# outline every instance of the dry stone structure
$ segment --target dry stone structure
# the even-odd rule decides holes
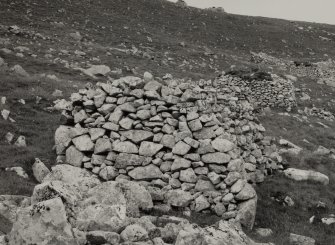
[[[293,108],[297,105],[296,101],[295,92],[295,88],[292,82],[288,80],[271,73],[272,81],[264,80],[251,80],[253,81],[244,80],[238,77],[228,76],[221,77],[217,82],[222,93],[220,94],[224,95],[227,88],[235,87],[235,95],[240,99],[249,101],[255,108],[275,107],[284,108]]]
[[[149,191],[155,204],[154,208],[164,212],[174,208],[202,212],[214,212],[225,219],[236,218],[248,228],[252,228],[256,207],[256,193],[251,184],[263,181],[265,175],[278,167],[281,159],[271,138],[263,136],[264,128],[253,114],[253,108],[245,97],[238,97],[242,90],[236,86],[225,86],[226,78],[214,82],[202,81],[195,83],[171,79],[163,81],[155,81],[150,73],[145,73],[144,79],[136,77],[126,77],[107,83],[99,83],[94,87],[83,89],[71,95],[71,103],[63,113],[67,125],[60,126],[55,133],[55,139],[58,161],[87,169],[106,181],[125,179],[138,182]]]

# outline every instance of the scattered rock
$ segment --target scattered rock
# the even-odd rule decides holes
[[[4,120],[8,120],[10,113],[10,111],[5,109],[1,111],[1,114]]]
[[[329,184],[329,180],[328,176],[318,172],[310,170],[304,170],[292,168],[289,168],[285,170],[284,171],[285,176],[296,181],[310,181],[318,183],[325,185],[327,185]]]
[[[42,183],[45,176],[47,176],[50,172],[50,171],[40,159],[36,158],[35,157],[35,161],[32,167],[33,173],[34,176],[36,180],[40,183]]]
[[[272,235],[273,233],[273,231],[271,229],[267,228],[257,228],[255,231],[257,235],[261,236],[262,237],[268,237]]]
[[[25,136],[22,136],[22,135],[18,137],[14,144],[15,146],[20,147],[27,147]]]
[[[6,171],[10,171],[14,172],[19,176],[26,179],[28,178],[28,175],[22,167],[10,167],[5,169]]]

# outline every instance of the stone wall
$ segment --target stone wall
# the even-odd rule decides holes
[[[276,107],[285,108],[292,108],[296,107],[295,89],[292,82],[276,75],[272,74],[272,81],[262,80],[251,80],[253,81],[244,80],[238,77],[228,76],[224,76],[220,78],[216,81],[216,85],[218,88],[218,92],[221,96],[225,96],[227,89],[234,90],[234,94],[237,98],[248,101],[252,104],[254,108]]]
[[[177,80],[156,81],[147,73],[144,80],[136,77],[125,77],[109,83],[98,83],[95,88],[82,89],[77,93],[72,94],[70,106],[63,113],[67,125],[63,125],[58,128],[55,135],[56,150],[58,155],[58,161],[87,169],[105,180],[125,179],[139,182],[149,190],[155,203],[155,207],[162,211],[175,207],[200,212],[213,212],[226,219],[237,218],[250,229],[252,227],[256,206],[256,193],[250,183],[262,182],[266,174],[277,168],[281,159],[271,138],[263,137],[264,128],[253,114],[253,108],[238,86],[225,86],[226,78],[216,81],[185,82]]]

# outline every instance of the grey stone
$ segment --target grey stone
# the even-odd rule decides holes
[[[216,153],[209,153],[202,156],[201,159],[204,163],[211,164],[211,163],[216,164],[225,164],[229,162],[230,160],[230,156],[227,154],[219,152],[214,152]]]
[[[188,153],[191,148],[191,146],[187,144],[182,141],[180,141],[173,147],[172,152],[173,153],[178,155],[182,155],[182,156]]]
[[[35,161],[32,167],[33,173],[34,176],[36,180],[40,183],[42,182],[46,175],[47,175],[51,172],[50,171],[40,159],[36,158],[35,157]]]
[[[192,195],[188,192],[181,190],[169,190],[165,195],[165,199],[167,202],[169,204],[176,207],[186,207],[190,204],[193,199]]]
[[[188,125],[191,131],[193,132],[201,130],[203,127],[201,121],[198,119],[188,122]]]
[[[181,170],[180,173],[179,180],[183,182],[194,183],[196,183],[198,178],[197,177],[195,174],[193,169],[191,168],[189,168],[185,170]]]
[[[82,135],[73,139],[72,140],[72,141],[76,147],[79,151],[93,151],[94,147],[94,145],[91,139],[88,135],[84,134],[86,135]]]
[[[195,200],[195,211],[198,212],[199,212],[206,209],[210,207],[210,204],[206,198],[202,195],[198,197]]]
[[[173,163],[171,167],[171,171],[177,171],[182,169],[186,169],[190,167],[191,167],[191,161],[190,161],[186,159],[180,158],[176,158]]]
[[[214,128],[209,127],[205,127],[200,130],[195,132],[193,132],[193,134],[194,138],[198,140],[208,139],[212,139],[212,138],[216,137],[216,135],[213,129]]]
[[[212,145],[214,149],[220,152],[225,153],[230,151],[234,149],[235,148],[235,144],[225,139],[217,138],[211,142]]]
[[[151,164],[144,167],[137,167],[132,170],[129,172],[128,173],[129,176],[136,180],[146,180],[157,179],[161,178],[163,174],[162,173],[158,167],[152,164]]]
[[[139,151],[136,145],[133,143],[129,141],[120,142],[114,141],[112,145],[113,146],[113,150],[117,152],[124,153],[135,153],[135,154],[139,152]]]
[[[120,132],[122,136],[126,137],[128,139],[137,144],[143,141],[148,140],[152,138],[153,138],[154,134],[151,132],[143,130],[128,130],[130,131]]]
[[[100,138],[96,141],[94,149],[94,154],[98,154],[108,152],[112,150],[112,145],[111,141],[107,138]]]
[[[138,156],[140,155],[134,154],[121,153],[117,155],[115,162],[115,167],[118,168],[125,169],[129,166],[140,166],[144,164],[150,163],[151,159],[150,157]]]
[[[139,153],[140,155],[145,156],[151,157],[153,156],[163,148],[163,145],[154,143],[153,142],[143,141],[140,146]]]
[[[312,238],[305,236],[295,234],[291,233],[290,232],[289,241],[290,245],[315,245],[315,240]]]
[[[66,151],[66,161],[67,163],[76,167],[81,167],[83,158],[84,158],[84,154],[78,150],[75,146],[70,146]]]
[[[235,196],[235,199],[241,201],[249,200],[250,199],[256,196],[256,191],[254,189],[251,185],[247,183],[248,184],[245,184],[241,191]]]
[[[103,179],[107,181],[114,180],[118,175],[118,173],[116,169],[112,166],[107,166],[103,168],[102,168],[99,173],[99,176]]]
[[[160,143],[161,144],[165,147],[172,149],[175,145],[176,144],[174,136],[165,134],[166,135],[163,135],[161,140]]]

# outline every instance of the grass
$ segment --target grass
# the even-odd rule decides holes
[[[49,167],[53,165],[55,161],[55,154],[52,149],[54,144],[53,136],[56,128],[58,128],[60,115],[58,112],[48,112],[45,108],[52,105],[54,99],[51,95],[56,88],[63,90],[67,90],[66,95],[68,95],[70,85],[55,84],[55,81],[35,78],[22,78],[9,75],[5,73],[0,76],[1,96],[7,96],[7,103],[1,109],[10,109],[10,116],[17,122],[13,123],[0,119],[0,154],[1,158],[0,169],[0,194],[12,194],[31,195],[33,187],[37,184],[33,177],[31,168],[35,158],[39,158]],[[14,141],[20,135],[26,136],[27,147],[23,148],[10,144],[5,141],[5,136],[8,131],[15,135]],[[15,166],[22,166],[29,175],[29,179],[22,178],[13,173],[3,171],[7,167],[12,167]],[[42,97],[40,104],[36,104],[36,96]],[[25,106],[17,101],[23,98],[26,102]]]
[[[260,241],[265,242],[269,241],[273,242],[277,245],[281,245],[288,244],[288,239],[289,233],[294,233],[314,238],[318,245],[330,245],[335,243],[335,236],[333,232],[334,225],[327,226],[320,221],[321,218],[326,217],[335,211],[334,202],[335,195],[334,192],[334,187],[330,185],[326,187],[314,183],[300,182],[296,182],[289,180],[282,176],[276,176],[265,179],[267,180],[256,188],[259,198],[257,209],[257,214],[255,224],[255,228],[271,228],[275,233],[267,239],[261,239],[254,234],[253,237]],[[284,197],[288,195],[294,200],[295,204],[293,207],[288,207],[276,202],[270,197],[280,194]],[[327,205],[327,209],[322,209],[317,208],[318,201],[324,201]],[[310,224],[309,219],[314,215],[316,216],[315,223]]]
[[[330,149],[335,147],[334,122],[330,122],[309,116],[308,121],[301,122],[291,116],[280,116],[275,109],[260,116],[260,120],[267,130],[266,134],[291,141],[304,149],[299,155],[283,155],[284,162],[291,167],[302,169],[309,169],[321,172],[327,175],[330,180],[330,184],[326,186],[308,182],[298,182],[291,180],[280,174],[270,176],[261,184],[256,187],[259,199],[257,209],[255,228],[270,228],[274,231],[273,235],[266,239],[258,237],[255,233],[249,234],[256,240],[264,242],[273,242],[277,245],[281,245],[288,244],[289,233],[294,233],[311,237],[315,239],[318,245],[330,245],[335,243],[335,236],[333,232],[334,225],[327,226],[321,222],[321,218],[325,217],[335,213],[335,160],[331,159],[326,156],[318,156],[312,153],[321,145]],[[274,200],[274,196],[290,196],[296,204],[292,207],[288,207]],[[316,208],[319,201],[326,203],[327,209],[320,209]],[[315,215],[317,221],[311,225],[308,220]],[[330,126],[327,129],[317,124],[319,121]],[[320,93],[320,87],[314,86],[315,89],[314,93]],[[309,143],[303,142],[305,138]]]

